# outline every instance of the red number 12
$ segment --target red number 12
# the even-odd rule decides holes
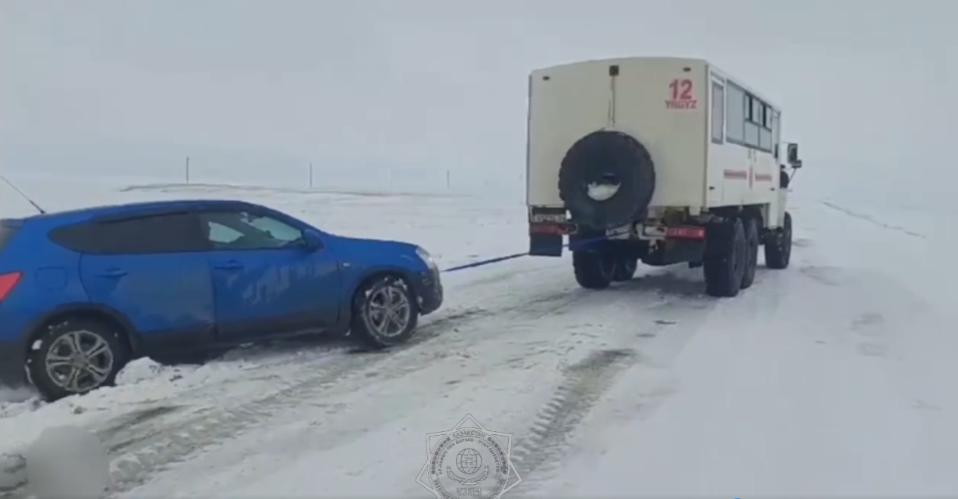
[[[693,85],[691,80],[687,79],[673,79],[669,86],[671,90],[672,100],[692,100],[692,91]]]

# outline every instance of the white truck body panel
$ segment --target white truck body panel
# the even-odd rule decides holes
[[[560,198],[557,179],[564,155],[576,141],[596,130],[617,130],[631,135],[647,148],[655,165],[656,185],[649,212],[667,209],[687,209],[692,216],[711,208],[762,204],[766,228],[779,226],[784,211],[779,194],[779,162],[776,156],[779,142],[780,110],[741,82],[703,60],[661,57],[634,57],[580,62],[535,70],[530,74],[527,143],[527,206],[559,208],[565,206]],[[746,123],[747,99],[753,99],[757,108],[755,116],[762,124]],[[618,76],[610,76],[610,66],[619,66]]]

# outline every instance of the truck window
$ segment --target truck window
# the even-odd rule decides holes
[[[731,142],[743,143],[745,138],[744,131],[746,117],[745,113],[746,109],[746,103],[745,94],[743,90],[729,81],[726,86],[726,107],[725,111],[726,123],[725,135],[727,140]]]
[[[717,82],[712,82],[711,109],[712,114],[711,119],[711,134],[712,142],[716,144],[724,144],[725,106],[725,97],[724,86]]]
[[[764,111],[765,107],[761,101],[753,97],[751,99],[751,106],[750,108],[752,112],[751,120],[755,123],[759,125],[764,124]]]
[[[746,121],[745,126],[745,143],[752,147],[759,147],[759,125],[752,121]]]
[[[779,114],[777,111],[773,111],[771,119],[772,139],[772,143],[774,151],[774,156],[777,160],[779,157]]]
[[[772,130],[765,128],[761,128],[759,131],[759,149],[766,152],[772,152]]]

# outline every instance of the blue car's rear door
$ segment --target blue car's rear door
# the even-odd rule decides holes
[[[148,351],[178,350],[201,347],[212,342],[215,334],[212,277],[204,250],[205,246],[197,217],[186,213],[174,213],[90,224],[90,235],[97,238],[96,252],[82,256],[80,262],[81,280],[91,302],[118,311],[136,328],[142,346]]]
[[[201,225],[206,231],[212,248],[209,258],[213,278],[217,327],[222,337],[237,341],[328,329],[338,320],[341,303],[340,280],[337,259],[325,249],[306,249],[303,244],[302,230],[268,210],[220,211],[199,212]]]

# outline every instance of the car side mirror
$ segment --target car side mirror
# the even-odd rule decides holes
[[[320,236],[317,232],[309,230],[305,230],[303,234],[303,247],[308,251],[316,251],[322,248],[323,244],[322,240]]]
[[[799,157],[798,152],[798,143],[789,143],[787,146],[786,160],[789,166],[795,169],[802,168],[802,161]]]

